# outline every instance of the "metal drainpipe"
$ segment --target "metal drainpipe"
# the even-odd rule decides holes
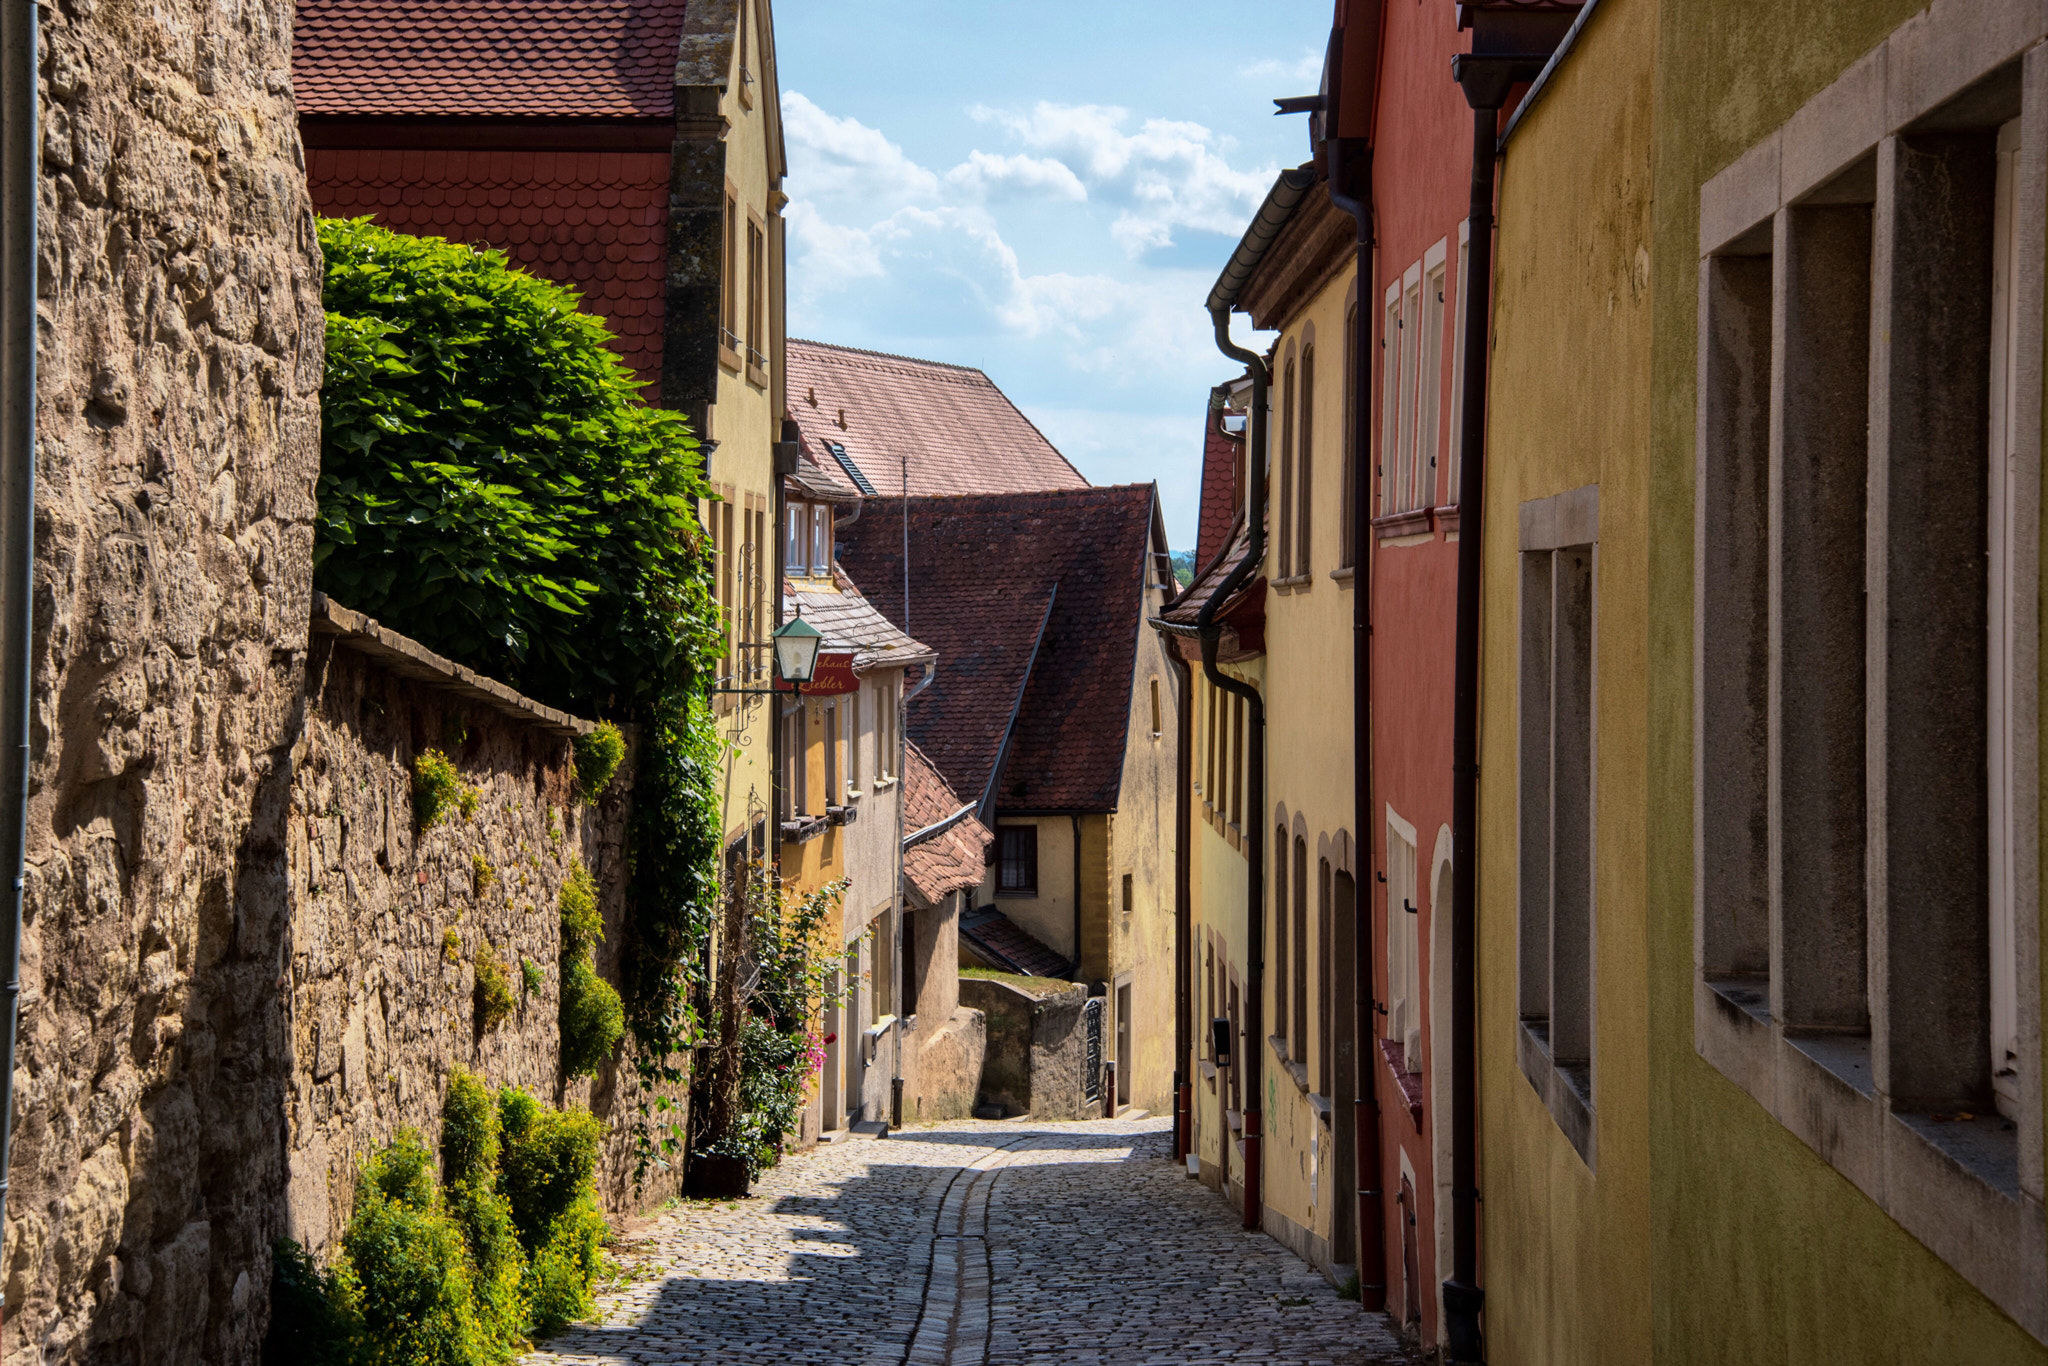
[[[1083,965],[1081,874],[1081,816],[1071,813],[1072,853],[1072,873],[1074,965],[1074,980],[1086,982],[1086,976]]]
[[[1249,1230],[1262,1227],[1261,1104],[1264,991],[1264,890],[1265,758],[1263,702],[1259,689],[1222,673],[1216,663],[1220,631],[1215,620],[1219,608],[1262,567],[1265,555],[1266,411],[1270,372],[1263,357],[1230,341],[1228,306],[1212,308],[1215,342],[1223,354],[1244,364],[1252,389],[1245,455],[1249,545],[1243,561],[1216,587],[1198,614],[1197,625],[1205,676],[1215,687],[1245,699],[1247,710],[1247,827],[1244,832],[1247,861],[1247,911],[1246,1038],[1235,1064],[1244,1067],[1245,1198],[1242,1225]]]
[[[1372,400],[1372,283],[1372,157],[1370,145],[1359,145],[1350,164],[1358,194],[1342,193],[1334,175],[1329,182],[1332,204],[1355,218],[1358,297],[1353,336],[1353,369],[1352,520],[1354,582],[1353,711],[1355,839],[1354,943],[1356,1096],[1354,1128],[1357,1193],[1357,1250],[1361,1303],[1367,1309],[1383,1309],[1386,1295],[1386,1255],[1380,1119],[1372,905],[1378,829],[1373,793],[1372,684],[1373,467],[1371,458]]]
[[[895,789],[897,815],[894,904],[891,947],[893,956],[892,975],[901,975],[903,962],[902,947],[903,920],[906,907],[902,850],[904,812],[907,709],[909,700],[931,682],[936,673],[933,666],[915,691],[905,693],[900,684],[897,701],[897,735]],[[891,1094],[891,1128],[901,1129],[903,1084],[902,1061],[907,1017],[903,1009],[910,982],[897,983],[897,1015],[893,1031]],[[902,506],[903,634],[910,636],[909,501],[907,483],[908,464],[907,451],[899,454]]]
[[[1192,1014],[1194,991],[1190,885],[1191,802],[1189,785],[1193,739],[1192,706],[1192,673],[1174,645],[1166,651],[1176,688],[1175,919],[1176,983],[1174,1109],[1175,1161],[1184,1162],[1192,1147],[1192,1078],[1194,1074]]]
[[[0,249],[0,451],[0,627],[0,726],[0,867],[7,877],[6,906],[0,917],[0,967],[0,1113],[0,1230],[5,1226],[16,1061],[29,748],[35,461],[38,55],[37,6],[11,2],[0,9]]]
[[[1465,298],[1460,523],[1456,603],[1454,677],[1451,989],[1453,1275],[1442,1284],[1449,1354],[1453,1362],[1483,1362],[1482,1312],[1485,1294],[1478,1284],[1476,1129],[1476,913],[1477,741],[1488,335],[1498,111],[1508,90],[1499,65],[1463,58],[1453,67],[1474,110],[1468,268]]]

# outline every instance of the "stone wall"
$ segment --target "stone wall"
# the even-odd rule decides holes
[[[7,1348],[27,1360],[249,1361],[264,1326],[270,1241],[279,1233],[285,1170],[279,1125],[288,1065],[284,982],[288,905],[284,852],[306,635],[323,345],[319,257],[303,180],[289,79],[291,0],[166,0],[146,6],[67,0],[41,5],[41,148],[33,729],[16,1134],[4,1258]]]
[[[479,679],[375,624],[316,598],[314,643],[309,657],[305,732],[294,771],[288,841],[293,906],[289,1027],[294,1061],[288,1095],[288,1233],[324,1257],[347,1222],[359,1163],[407,1125],[436,1141],[446,1077],[457,1066],[475,1072],[492,1086],[520,1085],[552,1105],[585,1104],[608,1124],[599,1191],[611,1211],[633,1206],[632,1099],[637,1093],[630,1065],[609,1064],[595,1080],[558,1077],[559,892],[578,860],[597,880],[607,933],[597,955],[600,975],[617,980],[615,956],[623,931],[630,762],[594,807],[580,806],[573,789],[571,736],[589,727]],[[428,748],[443,751],[478,795],[472,817],[452,814],[428,830],[415,827],[412,787],[414,757]],[[474,1004],[476,965],[486,950],[507,968],[518,1004],[512,1017],[487,1034],[477,1031]],[[538,990],[525,990],[522,962],[542,970]],[[640,1199],[660,1199],[669,1188],[654,1178]]]
[[[985,1019],[985,1050],[981,1070],[977,1107],[999,1107],[1006,1118],[1027,1114],[1038,1119],[1074,1119],[1100,1116],[1100,1105],[1084,1099],[1085,1034],[1082,1017],[1088,998],[1086,985],[1053,979],[962,977],[958,981],[963,1005],[980,1011]]]

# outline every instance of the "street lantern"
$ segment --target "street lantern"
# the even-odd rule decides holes
[[[812,681],[822,641],[821,633],[804,621],[799,606],[796,617],[772,633],[773,648],[778,675],[782,681],[793,686],[800,686]]]

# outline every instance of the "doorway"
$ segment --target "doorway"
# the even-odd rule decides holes
[[[841,975],[836,969],[826,978],[826,1000],[831,1003],[825,1011],[825,1058],[821,1074],[822,1096],[822,1130],[831,1132],[843,1127],[842,1097],[844,1033],[846,1021],[844,1006],[839,1000]]]

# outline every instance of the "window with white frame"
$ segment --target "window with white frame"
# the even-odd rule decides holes
[[[1401,374],[1401,286],[1396,282],[1388,287],[1384,307],[1384,327],[1382,343],[1382,428],[1380,445],[1381,515],[1392,514],[1403,509],[1399,455],[1399,396],[1402,391]]]
[[[1410,267],[1405,283],[1400,328],[1401,339],[1400,386],[1397,392],[1398,448],[1401,510],[1412,510],[1424,505],[1423,482],[1417,443],[1418,393],[1420,386],[1419,344],[1422,328],[1421,286],[1419,266]]]
[[[1594,1097],[1594,689],[1598,488],[1588,486],[1521,505],[1518,710],[1518,1061],[1567,1137],[1590,1166],[1594,1162],[1592,1116]]]
[[[842,800],[850,801],[859,798],[862,781],[861,747],[863,735],[863,702],[870,683],[863,679],[859,686],[846,697],[846,748],[847,764],[845,796]]]
[[[1428,271],[1423,283],[1418,390],[1418,443],[1417,472],[1420,485],[1416,506],[1429,506],[1437,503],[1438,467],[1443,396],[1443,324],[1445,312],[1445,271],[1441,244],[1431,252],[1437,263]]]
[[[1696,1049],[2038,1339],[2048,1340],[2040,1081],[2038,657],[2043,221],[2041,186],[2048,174],[2048,66],[2040,49],[2002,64],[1968,8],[1937,6],[1858,67],[1855,101],[1823,90],[1783,128],[1701,187],[1694,669]],[[1939,83],[1892,74],[1940,69]]]
[[[1386,1037],[1402,1049],[1405,1071],[1420,1071],[1422,1011],[1419,984],[1418,920],[1415,828],[1389,805],[1385,812],[1386,861],[1387,997],[1385,1021]]]

